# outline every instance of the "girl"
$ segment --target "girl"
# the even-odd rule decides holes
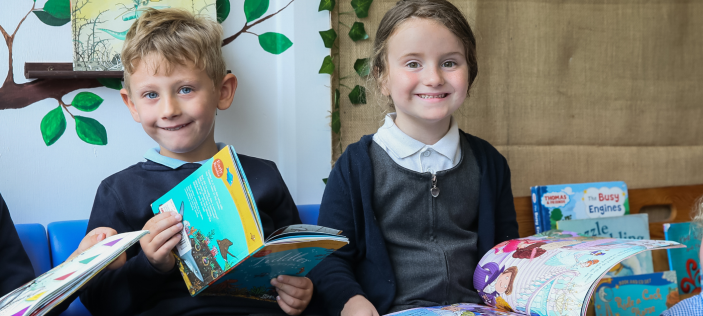
[[[511,189],[509,169],[505,158],[486,141],[460,131],[452,115],[465,100],[477,74],[475,38],[465,18],[455,6],[444,0],[401,0],[385,14],[377,30],[372,59],[372,74],[382,94],[388,97],[396,111],[385,118],[385,123],[375,135],[364,136],[360,141],[349,146],[336,163],[330,175],[321,204],[318,224],[343,230],[350,243],[327,258],[308,275],[313,281],[318,299],[324,302],[329,315],[376,315],[413,308],[463,302],[478,303],[482,301],[473,285],[473,273],[480,258],[498,243],[519,237]]]

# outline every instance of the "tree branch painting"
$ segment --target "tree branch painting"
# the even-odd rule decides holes
[[[22,109],[44,99],[55,99],[58,103],[58,107],[49,112],[43,119],[40,127],[44,141],[48,147],[59,139],[65,129],[65,116],[62,111],[67,112],[76,122],[76,129],[79,137],[88,144],[107,145],[107,134],[104,127],[97,120],[77,115],[72,115],[67,108],[72,106],[79,110],[87,112],[95,110],[102,102],[102,98],[90,92],[82,92],[75,96],[71,103],[64,103],[63,96],[76,90],[100,87],[104,86],[118,90],[122,87],[119,79],[39,79],[19,84],[14,81],[13,54],[13,45],[17,32],[30,13],[34,13],[40,21],[47,25],[54,26],[60,26],[70,22],[70,0],[48,0],[43,9],[36,9],[34,1],[31,8],[20,21],[11,35],[0,24],[0,30],[8,49],[8,71],[4,81],[0,87],[0,110],[17,109]],[[228,45],[243,33],[247,33],[250,28],[263,22],[278,14],[292,4],[296,0],[291,0],[287,5],[277,11],[262,18],[263,14],[268,10],[270,0],[244,0],[244,10],[247,21],[241,30],[223,41],[222,46]],[[292,42],[283,34],[272,32],[258,34],[260,46],[266,51],[273,54],[281,54],[292,46]],[[222,23],[228,16],[230,8],[230,0],[216,0],[218,22]],[[76,104],[85,105],[80,107]]]

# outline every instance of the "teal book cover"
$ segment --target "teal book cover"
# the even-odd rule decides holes
[[[611,316],[615,315],[626,316],[659,315],[665,310],[678,303],[679,299],[677,287],[676,271],[667,271],[657,273],[602,279],[595,291],[595,310],[597,316]]]
[[[340,235],[341,231],[313,225],[294,225],[280,228],[265,240],[259,213],[248,182],[234,148],[227,146],[171,190],[152,204],[152,210],[155,214],[163,212],[173,212],[183,214],[182,239],[174,250],[177,256],[177,265],[191,295],[230,295],[262,300],[275,301],[275,290],[269,283],[271,279],[281,275],[304,276],[325,257],[348,243],[347,238]]]
[[[537,233],[557,228],[555,223],[562,220],[584,219],[612,217],[629,214],[629,197],[626,184],[620,180],[613,182],[602,182],[571,184],[551,185],[531,187],[531,195],[535,220],[535,227]]]
[[[641,240],[650,239],[648,214],[634,214],[615,217],[599,218],[564,221],[557,221],[557,229],[567,231],[572,231],[580,234],[584,236],[597,237],[607,237],[621,239],[634,239]],[[653,273],[654,271],[651,251],[647,251],[628,258],[622,261],[609,271],[606,276],[611,277]]]
[[[678,278],[679,291],[683,294],[698,293],[701,291],[699,248],[701,243],[701,233],[700,229],[696,229],[693,223],[689,222],[679,223],[664,224],[664,231],[666,240],[678,242],[686,246],[685,248],[673,249],[667,250],[670,269],[675,270]]]

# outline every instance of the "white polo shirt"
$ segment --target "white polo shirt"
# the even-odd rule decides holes
[[[395,124],[396,113],[390,113],[385,118],[385,122],[373,136],[373,140],[388,153],[391,158],[402,167],[421,173],[428,172],[435,174],[436,172],[452,168],[458,164],[461,158],[460,137],[458,126],[455,120],[451,118],[450,128],[446,135],[436,143],[431,145],[427,145],[409,136],[399,129]]]

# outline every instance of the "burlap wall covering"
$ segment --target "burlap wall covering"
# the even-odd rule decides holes
[[[703,183],[703,31],[703,1],[667,0],[652,1],[616,0],[555,0],[475,1],[453,1],[469,19],[478,41],[479,73],[470,97],[455,115],[461,129],[489,141],[507,158],[512,171],[512,183],[515,196],[529,195],[529,187],[535,185],[578,182],[622,180],[634,188]],[[341,137],[335,140],[333,159],[337,158],[348,144],[358,141],[362,135],[375,133],[387,109],[378,94],[370,90],[368,105],[352,105],[347,97],[349,90],[342,87],[340,114],[342,124]],[[339,31],[339,71],[343,76],[352,73],[355,59],[369,56],[373,38],[380,18],[397,0],[376,0],[371,7],[369,18],[359,19],[352,15],[337,13],[352,10],[349,1],[342,1],[333,14],[333,26],[339,20],[349,26],[355,19],[364,22],[371,39],[354,43],[346,35],[348,29],[342,25]],[[359,84],[373,85],[356,77],[341,82],[348,86]]]

